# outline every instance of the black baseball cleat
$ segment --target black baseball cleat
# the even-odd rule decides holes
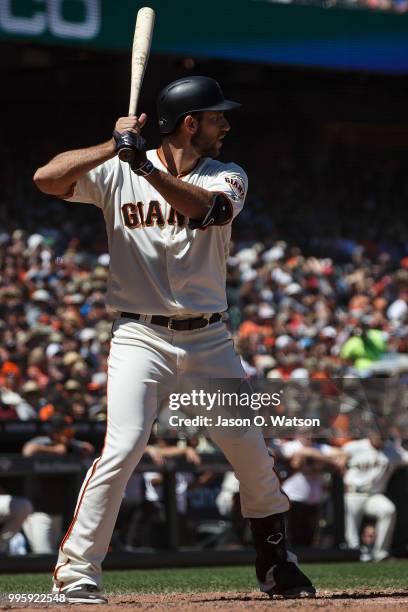
[[[285,538],[285,513],[280,513],[261,518],[250,519],[252,533],[257,554],[255,565],[257,578],[260,586],[260,590],[270,596],[279,595],[285,598],[306,598],[315,597],[316,591],[311,582],[298,567],[296,555],[287,550]]]
[[[310,598],[315,597],[316,591],[310,580],[299,568],[296,563],[289,561],[285,561],[276,565],[268,571],[264,587],[272,586],[267,590],[264,588],[261,589],[271,597],[274,595],[280,595],[287,599],[304,598]]]
[[[78,584],[60,591],[66,598],[65,602],[71,604],[107,604],[108,600],[103,596],[96,585],[92,584]]]

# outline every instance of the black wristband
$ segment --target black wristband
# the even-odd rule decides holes
[[[150,160],[146,159],[141,165],[137,166],[133,164],[134,165],[131,165],[132,170],[136,175],[145,177],[149,175],[156,169]]]

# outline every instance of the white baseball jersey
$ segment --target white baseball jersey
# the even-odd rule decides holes
[[[205,230],[191,230],[188,226],[188,219],[177,213],[148,181],[132,172],[128,163],[121,162],[117,155],[89,172],[77,181],[73,195],[67,201],[90,203],[102,209],[106,224],[111,261],[107,295],[107,302],[114,310],[154,315],[179,316],[226,311],[227,305],[225,292],[226,278],[226,262],[228,255],[231,230],[231,221],[222,226],[211,226]],[[247,176],[239,166],[233,163],[224,163],[208,158],[202,158],[188,174],[178,178],[212,192],[221,192],[227,196],[232,209],[232,218],[239,213],[243,206],[247,190]],[[146,157],[161,171],[168,172],[156,150],[149,150]]]
[[[396,468],[408,463],[408,452],[402,448],[397,447],[393,442],[386,442],[382,449],[377,449],[373,447],[369,439],[362,439],[350,442],[344,445],[342,449],[348,456],[348,468],[345,475],[344,480],[346,487],[350,492],[367,493],[371,494],[384,493],[388,484],[389,479]]]

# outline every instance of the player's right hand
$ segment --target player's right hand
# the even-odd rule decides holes
[[[147,116],[144,112],[138,117],[120,117],[116,122],[114,130],[120,134],[127,131],[132,132],[136,134],[140,134],[143,128],[147,121]]]

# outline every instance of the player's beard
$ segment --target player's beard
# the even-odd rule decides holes
[[[210,140],[205,135],[201,126],[199,126],[197,132],[192,136],[191,140],[191,144],[198,154],[202,157],[207,157],[214,158],[218,157],[220,153],[221,147],[218,139],[214,140]]]

